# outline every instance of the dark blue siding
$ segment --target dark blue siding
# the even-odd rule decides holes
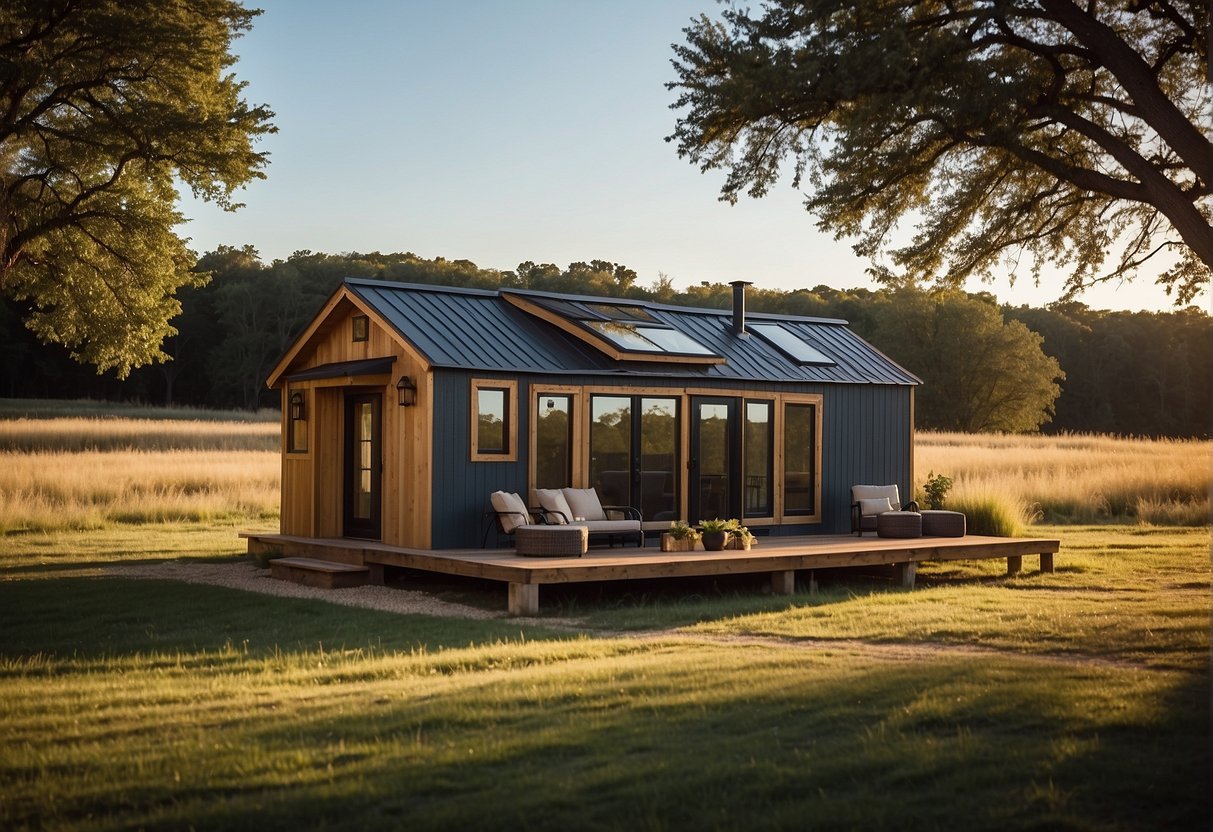
[[[743,384],[715,379],[702,379],[692,383],[698,389],[810,393],[822,395],[822,522],[769,528],[769,534],[845,534],[850,530],[850,486],[857,484],[897,484],[904,500],[911,499],[912,427],[910,423],[912,387],[871,384],[787,384],[752,382]],[[470,379],[494,376],[490,374],[437,370],[434,381],[433,548],[454,548],[480,545],[490,493],[499,489],[527,494],[530,383],[660,388],[681,391],[688,385],[684,380],[623,378],[611,383],[599,376],[570,377],[566,375],[529,377],[501,376],[518,379],[517,461],[508,463],[470,462]]]

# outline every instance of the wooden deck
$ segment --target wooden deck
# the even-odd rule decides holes
[[[369,567],[372,581],[382,584],[384,567],[398,567],[506,582],[508,586],[508,608],[512,615],[535,615],[539,609],[539,587],[544,584],[756,573],[770,573],[775,593],[792,594],[797,570],[896,564],[904,586],[913,587],[917,562],[1006,558],[1010,575],[1021,571],[1023,556],[1039,555],[1041,572],[1053,572],[1053,555],[1059,551],[1060,541],[1053,539],[982,537],[897,539],[845,536],[764,537],[752,550],[662,552],[655,548],[593,548],[583,557],[538,558],[517,556],[512,549],[421,550],[351,539],[316,539],[273,534],[240,533],[248,542],[249,552],[302,556]]]

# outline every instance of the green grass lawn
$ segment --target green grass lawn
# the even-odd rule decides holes
[[[588,585],[544,595],[544,618],[524,624],[397,615],[211,587],[109,577],[97,565],[118,560],[237,558],[233,531],[187,526],[6,537],[0,546],[0,829],[225,828],[272,829],[1017,829],[1118,830],[1210,828],[1209,530],[1108,527],[1034,529],[1063,539],[1057,573],[1005,577],[1001,561],[924,566],[912,593],[878,573],[832,572],[820,576],[818,593],[771,597],[751,580]],[[501,585],[432,581],[433,591],[494,608],[505,606]]]

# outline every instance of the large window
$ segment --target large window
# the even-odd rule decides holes
[[[817,405],[810,403],[788,403],[784,405],[783,424],[783,476],[784,482],[783,511],[784,515],[817,515],[817,458],[818,450]]]
[[[541,489],[557,489],[571,486],[573,473],[573,396],[566,394],[541,392],[536,398],[534,455],[535,465],[533,487]]]
[[[512,381],[473,380],[471,384],[471,461],[514,461],[516,457],[516,397],[517,383]]]
[[[745,405],[745,419],[743,451],[745,472],[744,513],[746,517],[768,517],[773,515],[773,447],[774,443],[773,402],[746,400]]]

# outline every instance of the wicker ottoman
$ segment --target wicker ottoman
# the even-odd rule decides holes
[[[515,554],[522,556],[547,557],[580,557],[586,553],[588,545],[588,531],[586,527],[569,525],[521,525],[514,530]]]
[[[923,536],[956,537],[964,537],[966,533],[966,516],[961,512],[942,510],[923,510],[921,514],[921,530]]]
[[[888,538],[916,538],[922,536],[922,519],[918,512],[904,511],[890,511],[882,513],[876,516],[877,536]]]

